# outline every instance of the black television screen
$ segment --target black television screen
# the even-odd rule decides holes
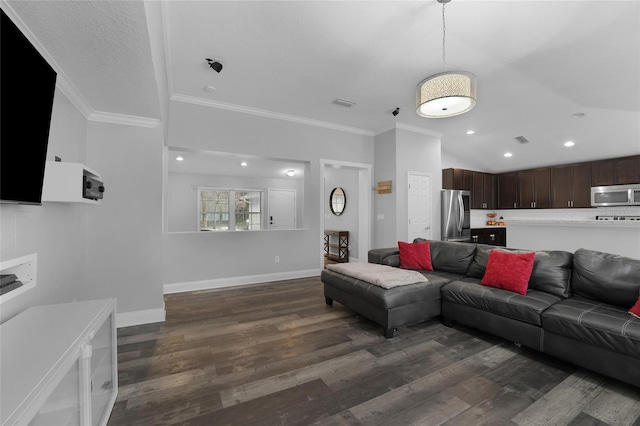
[[[53,69],[5,13],[1,10],[0,34],[0,201],[14,203],[41,204],[42,189],[55,87],[57,74]]]

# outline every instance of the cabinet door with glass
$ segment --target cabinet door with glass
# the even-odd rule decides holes
[[[106,425],[117,394],[117,353],[115,327],[115,299],[108,299],[32,307],[1,325],[0,334],[0,346],[2,361],[0,365],[2,394],[0,412],[2,425],[40,425],[45,426]]]

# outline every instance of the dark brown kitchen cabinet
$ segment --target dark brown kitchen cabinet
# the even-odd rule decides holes
[[[471,191],[472,187],[472,176],[473,172],[469,170],[461,169],[461,173],[456,174],[454,171],[454,182],[459,188],[459,189]]]
[[[550,208],[551,168],[539,168],[537,169],[525,170],[517,172],[518,186],[517,196],[518,201],[517,208]]]
[[[474,171],[472,174],[471,203],[471,209],[495,209],[495,175],[488,173],[478,172]]]
[[[506,228],[473,228],[470,230],[471,240],[472,243],[486,244],[498,246],[506,247]]]
[[[452,190],[455,189],[454,186],[454,169],[450,168],[446,169],[442,169],[442,188],[444,189],[448,189]]]
[[[495,175],[471,170],[452,168],[442,169],[442,183],[443,189],[466,190],[471,192],[470,200],[472,209],[495,209],[496,192],[495,183]]]
[[[472,187],[472,176],[473,172],[469,170],[452,168],[442,170],[443,176],[443,189],[466,190],[471,191]]]
[[[640,183],[640,155],[636,156],[624,157],[591,162],[591,186],[599,186],[625,184],[636,184]]]
[[[488,173],[484,173],[483,177],[484,185],[484,190],[485,208],[490,209],[495,209],[496,203],[496,194],[497,190],[496,185],[496,175]]]
[[[498,192],[497,196],[498,200],[497,205],[497,209],[508,209],[517,208],[518,204],[518,171],[502,173],[497,175],[497,186]]]
[[[617,159],[615,171],[616,171],[616,179],[615,177],[616,184],[635,184],[640,183],[640,155],[636,156]]]
[[[551,167],[551,208],[568,208],[591,207],[590,197],[591,177],[591,163],[582,163]]]
[[[614,185],[615,179],[615,168],[614,161],[612,159],[608,160],[595,161],[591,163],[591,181],[593,186],[597,186]]]

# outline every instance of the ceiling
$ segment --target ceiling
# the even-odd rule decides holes
[[[28,27],[93,110],[170,121],[161,105],[169,99],[194,101],[218,108],[227,108],[337,127],[358,133],[377,134],[395,127],[442,134],[442,149],[468,167],[489,172],[499,172],[539,166],[640,154],[640,1],[502,1],[454,0],[446,5],[446,55],[448,69],[473,72],[478,78],[478,104],[470,113],[446,119],[424,119],[415,114],[415,87],[421,79],[442,71],[442,6],[434,0],[404,1],[173,1],[162,2],[118,1],[2,1],[3,8],[10,7]],[[219,74],[208,67],[205,58],[220,58],[224,68]],[[336,97],[353,101],[357,105],[348,108],[334,104]],[[577,143],[571,150],[561,146],[568,139]],[[514,137],[525,136],[531,143],[521,144]],[[579,120],[570,117],[578,111],[586,115]],[[397,106],[401,111],[395,118],[391,113]],[[203,91],[206,85],[216,88],[211,92]],[[506,151],[514,153],[511,158],[502,157]]]

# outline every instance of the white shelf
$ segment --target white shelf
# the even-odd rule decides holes
[[[42,198],[42,202],[67,202],[91,204],[100,204],[102,200],[97,200],[87,199],[83,197],[83,186],[84,184],[83,175],[89,175],[101,181],[101,176],[96,172],[81,163],[77,163],[46,161]]]
[[[22,286],[7,293],[0,296],[0,304],[5,302],[35,287],[36,286],[37,264],[37,254],[34,253],[29,255],[6,261],[0,263],[0,272],[3,274],[15,274],[18,280],[22,282]]]

